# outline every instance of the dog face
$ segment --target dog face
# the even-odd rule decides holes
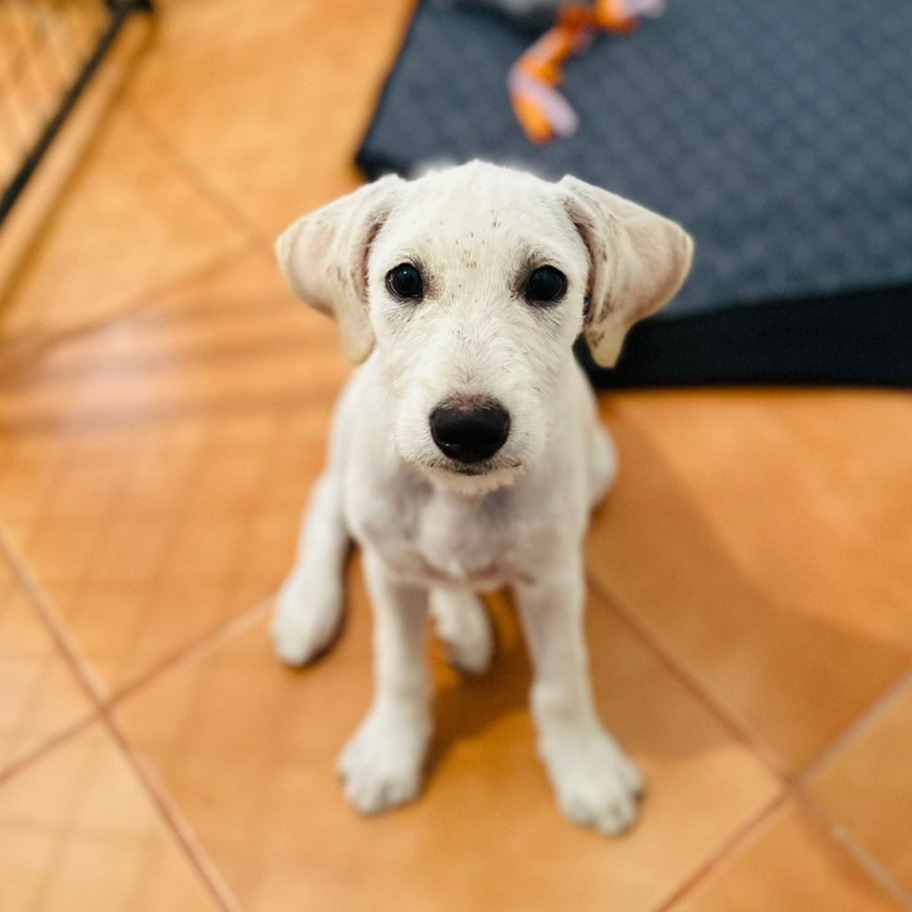
[[[338,319],[345,351],[356,362],[370,354],[378,360],[392,419],[392,435],[399,454],[439,484],[470,495],[506,485],[541,458],[546,446],[561,378],[572,367],[572,342],[584,330],[597,361],[614,362],[627,328],[671,299],[687,274],[693,245],[679,226],[620,198],[568,177],[555,185],[516,171],[476,162],[408,181],[387,177],[297,222],[278,240],[278,257],[287,278],[303,299]]]
[[[389,216],[373,242],[368,267],[369,313],[393,417],[393,436],[400,455],[444,483],[472,493],[505,484],[540,458],[546,443],[559,375],[569,367],[572,343],[582,329],[588,267],[586,251],[566,212],[543,183],[527,175],[493,168],[472,167],[429,175],[416,183]]]

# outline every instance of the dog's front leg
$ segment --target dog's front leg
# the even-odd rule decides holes
[[[601,725],[595,710],[588,672],[588,660],[583,628],[584,578],[581,562],[577,557],[569,568],[535,583],[516,586],[516,594],[521,621],[534,664],[534,680],[531,695],[532,710],[537,724],[539,752],[546,766],[562,811],[573,821],[612,835],[620,834],[634,822],[636,815],[636,799],[643,787],[640,774]]]
[[[377,813],[411,801],[419,791],[423,764],[431,731],[430,706],[430,686],[425,654],[427,591],[395,580],[377,555],[367,550],[364,556],[366,580],[374,614],[375,690],[372,707],[340,758],[338,769],[344,780],[347,798],[361,813]]]
[[[278,593],[271,630],[276,653],[284,661],[293,666],[306,665],[318,657],[329,645],[339,629],[343,613],[344,567],[350,540],[344,516],[340,478],[329,470],[314,487],[308,508],[303,518],[295,564]]]

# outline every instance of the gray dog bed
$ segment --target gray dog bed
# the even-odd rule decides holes
[[[590,370],[599,385],[678,385],[716,383],[835,383],[904,385],[912,381],[912,4],[907,0],[762,0],[669,0],[666,14],[626,37],[601,37],[589,53],[568,63],[563,91],[582,119],[578,134],[538,148],[529,143],[514,120],[506,89],[507,70],[537,33],[496,13],[470,6],[420,4],[358,156],[359,164],[371,178],[389,171],[408,173],[428,161],[484,159],[527,164],[541,174],[558,177],[568,172],[636,200],[682,222],[697,240],[697,261],[687,286],[668,309],[635,329],[615,371]]]

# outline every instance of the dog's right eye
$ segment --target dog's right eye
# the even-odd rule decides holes
[[[564,274],[550,265],[545,265],[534,270],[528,278],[524,291],[525,297],[530,303],[546,305],[556,303],[565,295],[567,288],[567,280]]]
[[[417,300],[423,298],[423,281],[420,271],[411,264],[403,263],[393,268],[386,276],[386,285],[391,294],[398,298],[403,299]]]

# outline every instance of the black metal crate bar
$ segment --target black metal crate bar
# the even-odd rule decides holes
[[[151,12],[151,0],[0,0],[0,193],[0,225],[8,215],[80,97],[131,15]]]

